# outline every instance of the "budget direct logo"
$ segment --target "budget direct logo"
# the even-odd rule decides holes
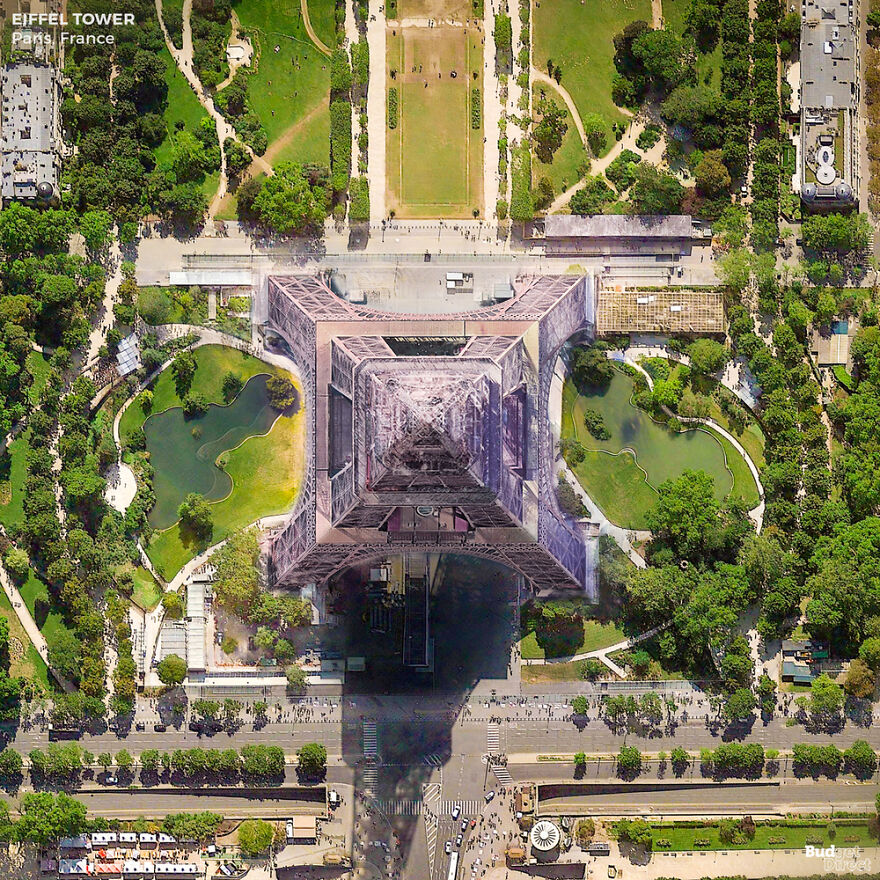
[[[811,845],[805,845],[805,857],[810,858],[821,859],[823,863],[822,870],[826,872],[857,874],[866,874],[871,872],[871,860],[867,858],[862,858],[860,848],[839,848],[834,845],[827,847],[818,847]]]

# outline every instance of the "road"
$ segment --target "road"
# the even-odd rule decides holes
[[[684,786],[662,791],[622,791],[549,799],[541,803],[541,812],[567,813],[582,810],[601,815],[650,814],[658,816],[671,814],[710,815],[727,815],[744,814],[761,815],[792,812],[808,813],[812,812],[827,813],[832,810],[854,812],[875,810],[876,785],[848,784],[842,781],[812,782],[806,782],[735,786],[729,786],[712,783]]]

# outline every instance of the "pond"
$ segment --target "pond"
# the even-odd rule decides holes
[[[573,434],[587,449],[611,453],[615,456],[601,455],[593,462],[597,471],[618,471],[619,483],[613,491],[623,490],[629,497],[625,503],[632,507],[638,496],[643,500],[634,506],[641,507],[649,499],[644,495],[649,486],[655,489],[666,480],[676,478],[686,469],[704,471],[714,478],[716,498],[723,500],[733,488],[733,476],[726,466],[724,449],[714,435],[702,430],[689,430],[679,434],[655,421],[645,412],[630,403],[634,381],[628,376],[616,370],[608,388],[593,390],[585,395],[579,394],[570,380],[566,382],[563,406],[563,431],[566,436]],[[598,440],[591,436],[584,425],[584,413],[587,406],[600,413],[611,436],[609,440]],[[610,516],[602,497],[614,484],[614,480],[602,479],[603,486],[584,485],[586,489]],[[580,479],[582,468],[576,470]]]
[[[266,385],[269,375],[261,374],[251,378],[229,406],[211,404],[204,415],[186,418],[181,407],[175,407],[149,417],[143,427],[147,446],[155,472],[153,483],[157,501],[149,515],[149,522],[155,529],[166,529],[178,521],[177,508],[189,492],[197,492],[210,501],[219,501],[228,495],[232,488],[231,477],[215,463],[222,453],[238,446],[247,438],[268,433],[279,414],[269,403]]]

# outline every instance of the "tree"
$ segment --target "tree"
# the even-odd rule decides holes
[[[535,145],[536,154],[541,161],[547,164],[552,162],[554,153],[558,150],[568,129],[566,121],[566,113],[553,99],[543,98],[537,102],[536,110],[540,115],[540,120],[533,126],[532,135]]]
[[[111,765],[112,767],[113,761],[112,756],[107,752],[101,752],[97,757],[97,764],[106,772]]]
[[[692,343],[688,348],[688,352],[693,368],[702,373],[713,374],[717,372],[726,364],[730,357],[730,352],[723,344],[708,338],[701,338]]]
[[[316,777],[321,776],[325,772],[327,756],[326,748],[322,745],[318,743],[307,743],[297,751],[298,765],[299,769],[307,776]]]
[[[22,582],[27,578],[30,568],[30,562],[29,557],[26,551],[20,548],[11,545],[4,558],[4,562],[7,569],[16,581]]]
[[[224,399],[227,403],[231,402],[239,393],[243,386],[242,378],[236,373],[232,371],[228,371],[223,377],[222,388]]]
[[[588,176],[584,180],[583,187],[573,194],[569,203],[572,213],[582,215],[600,214],[604,206],[615,200],[614,192],[604,178],[598,176],[592,177]]]
[[[845,767],[847,771],[861,778],[866,779],[871,777],[876,769],[878,763],[876,754],[869,744],[863,740],[857,740],[847,749],[843,753]]]
[[[669,547],[678,559],[699,557],[703,554],[718,523],[719,506],[715,499],[713,479],[703,471],[685,470],[679,478],[665,481],[659,488],[659,498],[647,517],[647,523],[655,537]]]
[[[140,763],[143,771],[150,772],[157,772],[160,765],[160,755],[157,749],[148,749],[141,752],[140,759]]]
[[[185,398],[191,387],[198,365],[194,353],[188,350],[184,350],[176,355],[171,364],[171,373],[175,383],[175,387],[177,395],[181,400]]]
[[[162,683],[168,686],[175,686],[181,684],[186,676],[187,670],[186,661],[178,655],[172,654],[162,659],[157,666],[157,673],[159,678]]]
[[[588,713],[588,702],[585,696],[579,695],[572,699],[571,703],[573,714],[577,716],[586,716]]]
[[[642,767],[642,756],[640,751],[634,746],[622,746],[618,755],[617,760],[618,772],[622,775],[634,776],[640,774]]]
[[[668,91],[680,83],[687,72],[685,65],[686,55],[682,41],[672,30],[647,30],[632,43],[632,56],[643,65],[645,71],[656,87],[664,91]]]
[[[296,692],[302,692],[307,688],[308,682],[307,674],[304,669],[294,662],[286,667],[285,672],[289,687]]]
[[[866,698],[873,695],[875,687],[875,676],[873,670],[862,660],[857,658],[851,661],[845,678],[844,689],[850,695],[861,698]]]
[[[139,398],[139,401],[142,412],[146,415],[150,414],[152,410],[154,397],[152,390],[147,389],[142,392]]]
[[[671,765],[674,773],[679,776],[685,771],[690,762],[690,756],[681,746],[672,748],[670,756]]]
[[[257,602],[260,592],[256,563],[259,557],[259,547],[254,530],[246,530],[236,533],[228,538],[224,546],[210,557],[216,568],[214,587],[216,601],[221,607],[243,618]]]
[[[274,375],[269,378],[266,385],[269,401],[273,408],[280,410],[284,410],[293,405],[298,400],[298,393],[296,387],[288,377],[281,375]]]
[[[577,348],[574,353],[572,367],[572,375],[575,382],[581,388],[596,387],[600,388],[605,387],[609,384],[614,374],[614,368],[606,356],[604,350],[595,346]]]
[[[870,668],[876,672],[880,667],[880,637],[875,636],[866,639],[859,648],[859,656]]]
[[[162,603],[166,616],[170,619],[175,620],[182,618],[183,608],[183,602],[179,593],[172,591],[166,591],[163,595],[162,599]]]
[[[632,819],[634,820],[623,819],[614,824],[614,831],[619,840],[623,840],[642,847],[647,850],[651,850],[653,838],[650,827],[646,821],[642,819]]]
[[[731,175],[722,160],[722,154],[720,150],[713,150],[705,153],[695,170],[695,183],[701,193],[709,198],[716,198],[729,190],[731,183]]]
[[[833,716],[842,710],[844,702],[844,696],[841,687],[831,680],[829,676],[824,673],[813,680],[808,701],[809,710],[813,714],[819,716]]]
[[[649,163],[639,163],[634,170],[634,182],[630,190],[629,209],[631,214],[642,215],[670,215],[679,213],[685,189],[675,176],[659,169]]]
[[[128,771],[134,766],[134,760],[131,754],[127,750],[123,749],[116,754],[116,764],[119,769],[124,772]]]
[[[321,186],[312,186],[301,166],[287,161],[276,166],[274,175],[263,179],[259,192],[253,200],[252,209],[258,223],[280,234],[297,234],[320,229],[326,216],[326,189]],[[350,104],[343,102],[347,108],[350,116]]]
[[[727,698],[724,708],[724,713],[726,718],[731,721],[743,721],[752,718],[756,704],[755,697],[749,689],[745,688],[739,688]]]
[[[213,512],[209,503],[199,493],[188,493],[184,500],[178,507],[178,514],[181,524],[190,530],[199,540],[208,541],[213,531]]]
[[[101,210],[92,210],[84,213],[81,217],[79,223],[79,229],[85,240],[87,248],[91,251],[98,251],[109,243],[112,224],[112,219],[107,211]]]
[[[73,631],[66,628],[62,628],[53,633],[49,642],[49,664],[63,676],[72,681],[79,681],[82,673],[82,660],[81,655],[82,643]]]
[[[13,749],[9,748],[4,748],[0,753],[0,777],[8,782],[20,779],[22,775],[23,760],[20,754]]]
[[[56,795],[46,792],[24,794],[20,809],[21,816],[16,825],[16,836],[21,840],[31,842],[40,846],[56,845],[59,838],[78,835],[87,827],[86,807],[63,792]]]
[[[605,120],[600,114],[594,113],[588,113],[583,116],[582,122],[586,139],[593,156],[597,157],[605,150],[607,143],[607,126]]]
[[[575,829],[575,838],[580,846],[585,847],[590,843],[595,833],[595,824],[592,818],[578,820]]]
[[[272,843],[274,835],[273,826],[268,822],[261,819],[248,819],[241,823],[238,830],[238,842],[243,852],[251,856],[257,856],[266,851]]]

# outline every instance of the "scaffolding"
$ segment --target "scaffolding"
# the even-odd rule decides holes
[[[725,330],[723,293],[680,289],[654,291],[618,289],[601,289],[598,295],[597,320],[597,335],[627,333],[668,333],[723,334]]]

